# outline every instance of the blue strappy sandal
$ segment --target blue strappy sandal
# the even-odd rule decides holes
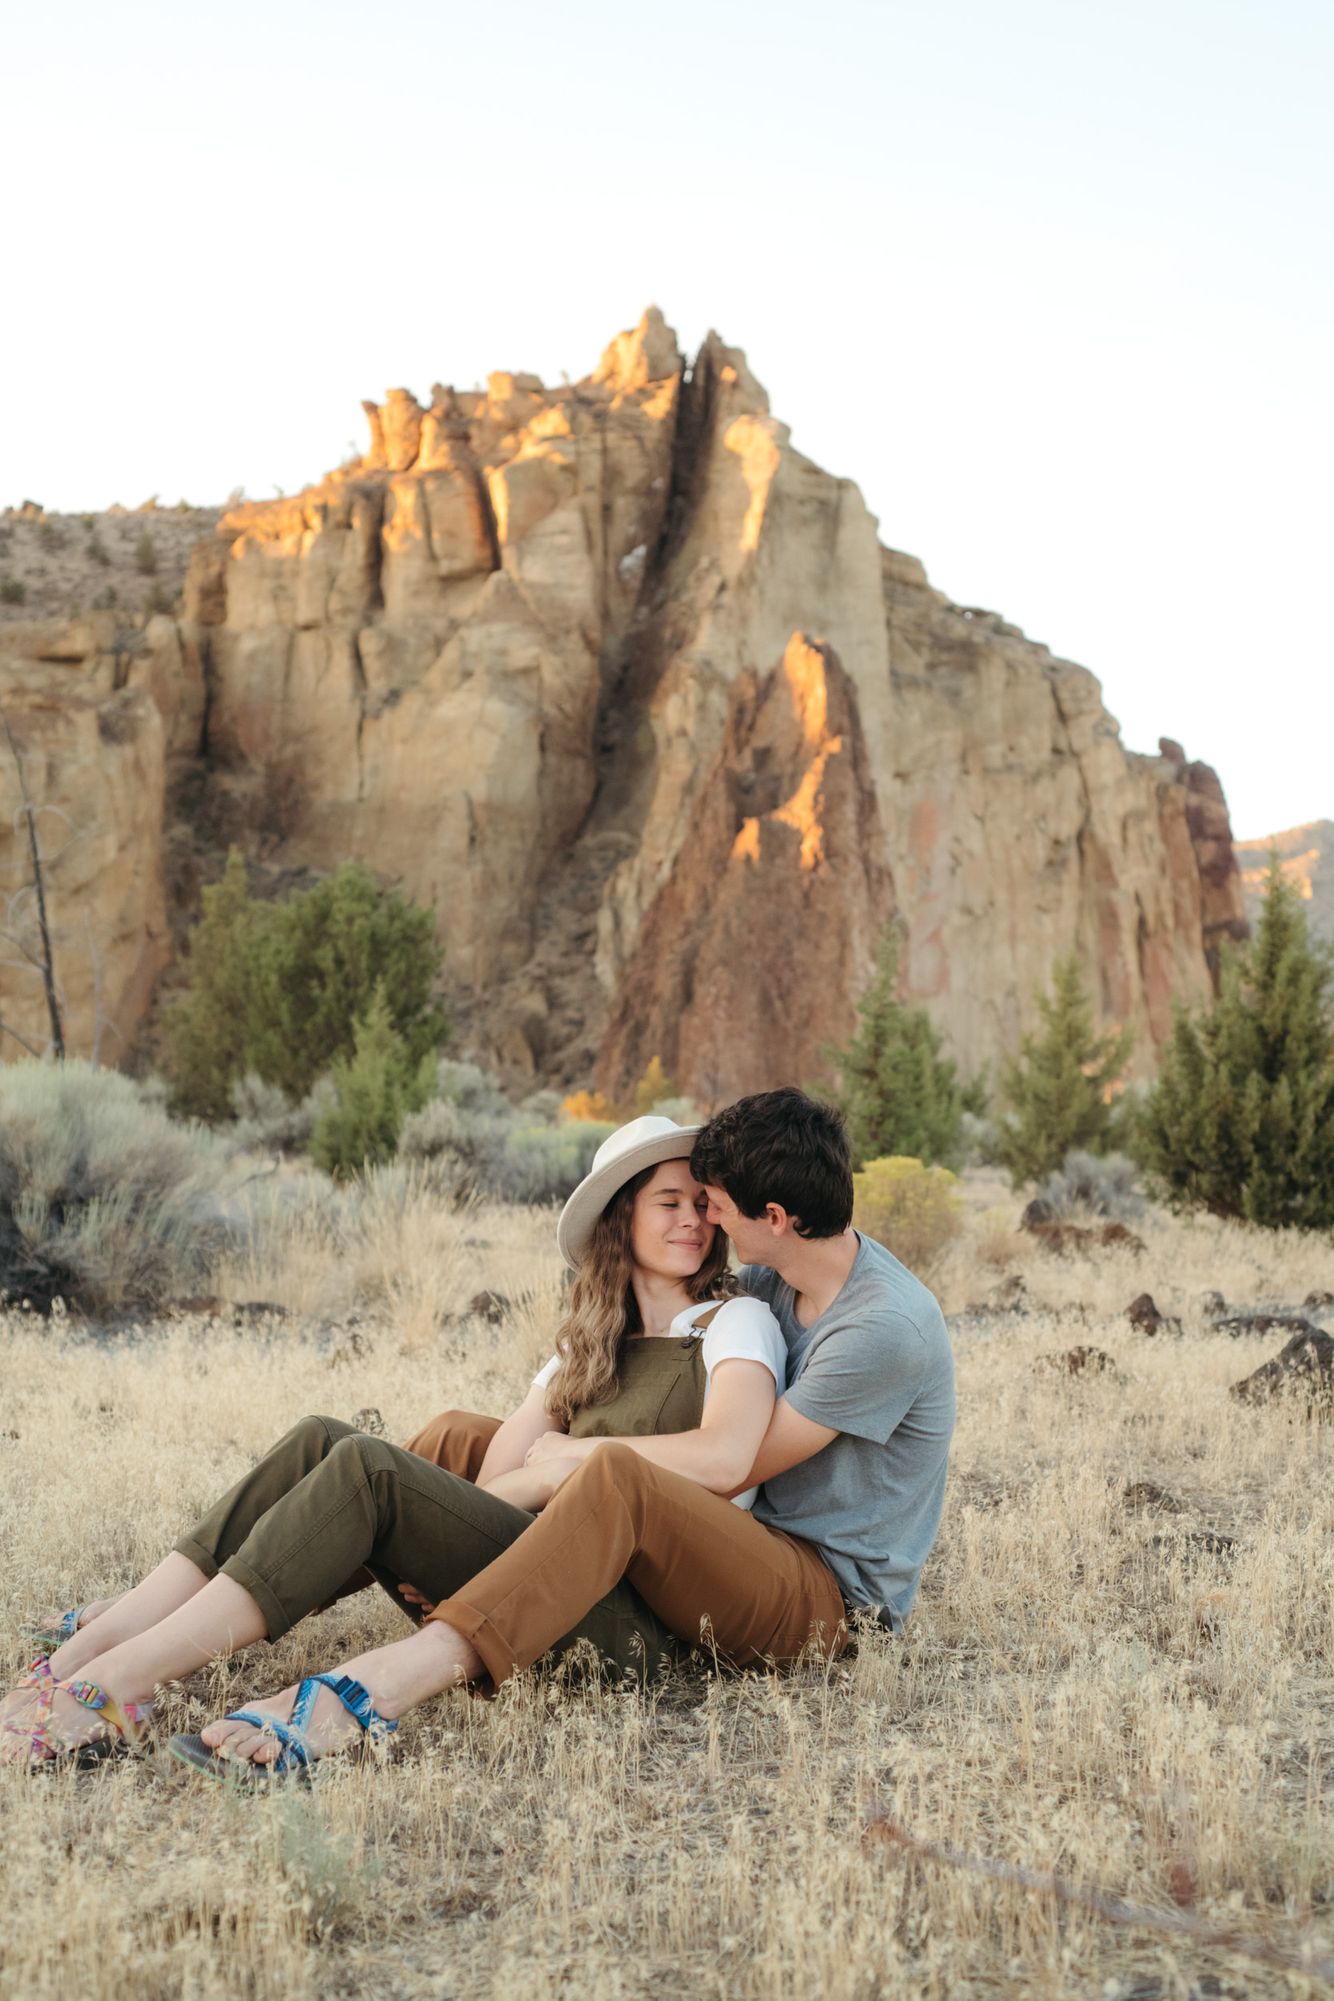
[[[303,1735],[321,1688],[328,1688],[361,1726],[364,1733],[359,1755],[373,1754],[398,1727],[397,1721],[384,1718],[375,1710],[370,1693],[351,1676],[323,1673],[301,1679],[290,1716],[285,1722],[245,1709],[230,1713],[222,1720],[247,1722],[278,1739],[282,1748],[275,1760],[265,1765],[214,1750],[197,1734],[176,1734],[169,1741],[168,1749],[176,1758],[215,1779],[237,1785],[263,1788],[275,1782],[309,1779],[310,1765],[326,1754],[314,1753]]]
[[[21,1630],[25,1641],[45,1654],[53,1653],[73,1636],[79,1629],[79,1622],[88,1608],[86,1604],[76,1606],[53,1618],[26,1626]]]

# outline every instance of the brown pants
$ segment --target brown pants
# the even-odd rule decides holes
[[[560,1488],[530,1529],[430,1614],[471,1640],[496,1684],[540,1657],[621,1582],[629,1584],[673,1636],[691,1645],[702,1640],[737,1667],[792,1659],[813,1643],[829,1658],[840,1654],[848,1643],[845,1608],[834,1576],[812,1545],[756,1521],[752,1515],[683,1476],[661,1469],[624,1444],[601,1445]],[[460,1464],[468,1426],[494,1422],[453,1412],[414,1439],[411,1448],[444,1463]]]

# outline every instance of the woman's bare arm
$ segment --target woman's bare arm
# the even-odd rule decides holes
[[[763,1363],[734,1356],[716,1366],[701,1423],[694,1431],[656,1435],[572,1440],[556,1436],[536,1439],[528,1452],[528,1465],[542,1467],[550,1456],[580,1460],[607,1443],[624,1444],[651,1461],[723,1495],[743,1490],[773,1413],[777,1392],[774,1376]]]
[[[517,1409],[501,1425],[488,1444],[476,1483],[480,1488],[489,1488],[498,1477],[522,1469],[529,1449],[540,1435],[562,1431],[545,1409],[545,1390],[534,1386]]]

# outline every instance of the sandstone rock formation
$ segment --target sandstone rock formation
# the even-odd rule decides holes
[[[180,622],[155,635],[135,673],[160,702],[165,748],[190,761],[208,825],[278,870],[327,867],[352,854],[437,909],[463,1041],[513,1076],[623,1090],[653,1056],[704,1100],[820,1072],[820,1046],[845,1035],[883,923],[901,926],[905,992],[928,1005],[967,1070],[1012,1048],[1056,953],[1081,953],[1103,1018],[1133,1023],[1142,1070],[1169,1027],[1171,999],[1206,995],[1216,940],[1243,922],[1224,800],[1214,775],[1167,744],[1151,759],[1126,752],[1093,678],[989,613],[952,606],[913,558],[883,549],[858,490],[796,454],[741,354],[711,333],[689,367],[654,309],[582,381],[550,389],[528,374],[493,374],[484,393],[435,387],[428,406],[403,389],[368,407],[370,451],[298,497],[233,509],[194,554]],[[147,834],[125,830],[141,882],[162,881]],[[83,682],[105,684],[103,639],[78,658]],[[0,638],[0,695],[12,674],[12,634]]]
[[[200,664],[185,655],[173,620],[155,617],[145,630],[120,628],[110,613],[84,619],[9,626],[0,658],[0,709],[14,743],[0,732],[0,1018],[5,1058],[46,1049],[49,1040],[27,828],[21,814],[24,785],[35,806],[51,916],[52,956],[70,1051],[115,1063],[127,1055],[170,953],[163,870],[163,826],[168,764],[196,754],[204,706]]]

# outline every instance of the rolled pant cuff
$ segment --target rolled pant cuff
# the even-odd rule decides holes
[[[173,1548],[173,1553],[181,1554],[197,1567],[210,1580],[217,1575],[219,1566],[213,1553],[190,1537],[184,1537]]]
[[[256,1572],[239,1555],[233,1555],[222,1564],[217,1574],[228,1576],[240,1585],[255,1599],[265,1620],[268,1641],[272,1643],[283,1637],[305,1612],[292,1616],[265,1579]]]
[[[469,1642],[481,1658],[492,1683],[497,1687],[528,1664],[517,1658],[513,1645],[496,1630],[487,1614],[470,1606],[458,1595],[437,1605],[424,1622],[437,1621],[445,1624]]]

